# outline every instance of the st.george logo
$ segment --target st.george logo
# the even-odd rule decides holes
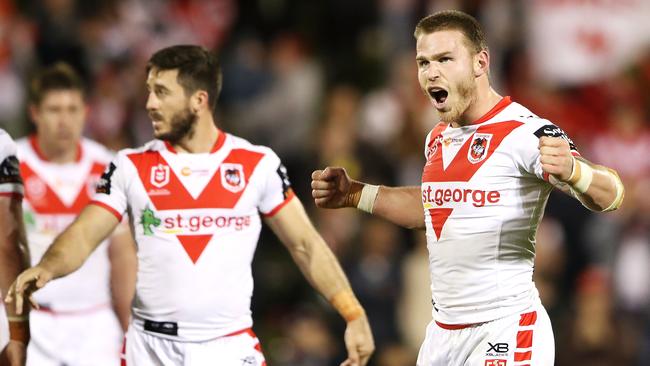
[[[222,184],[224,188],[230,191],[235,193],[241,191],[245,186],[245,179],[243,167],[241,164],[231,164],[225,163],[220,166],[221,178]]]
[[[475,164],[480,162],[487,157],[490,141],[492,137],[492,134],[475,133],[473,137],[469,148],[468,155],[468,159],[471,163]]]
[[[151,170],[150,181],[153,186],[160,188],[168,184],[170,179],[170,170],[169,166],[161,164],[152,167]]]

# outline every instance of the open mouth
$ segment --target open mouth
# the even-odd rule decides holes
[[[448,96],[448,91],[445,90],[439,87],[431,87],[427,89],[428,93],[435,102],[436,106],[438,107],[438,106],[442,107],[442,106],[445,102]]]

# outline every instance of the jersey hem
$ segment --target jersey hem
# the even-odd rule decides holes
[[[267,218],[273,217],[275,215],[285,206],[295,197],[295,194],[292,190],[288,195],[288,196],[285,200],[270,211],[270,212],[266,213],[262,213],[263,216]]]
[[[103,202],[95,200],[93,200],[88,203],[104,208],[116,217],[118,221],[122,222],[122,215],[116,210],[107,204]]]

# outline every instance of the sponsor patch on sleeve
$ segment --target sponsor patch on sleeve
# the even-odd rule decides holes
[[[553,124],[549,124],[540,128],[533,133],[539,138],[543,136],[552,137],[560,137],[564,139],[569,143],[570,149],[574,151],[578,151],[574,143],[568,135],[559,127]]]
[[[282,184],[283,195],[285,199],[289,197],[291,190],[291,184],[288,176],[286,167],[284,165],[280,164],[276,172],[278,172],[277,173],[281,180]]]
[[[22,184],[22,180],[20,174],[19,166],[19,162],[16,156],[11,155],[5,158],[0,164],[0,184],[9,183]]]
[[[116,167],[112,161],[106,168],[96,185],[96,193],[110,194],[111,190],[111,179]]]

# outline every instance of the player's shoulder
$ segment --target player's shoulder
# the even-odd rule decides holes
[[[111,161],[115,156],[115,152],[114,152],[98,142],[88,138],[82,137],[80,142],[82,147],[83,154],[89,154],[90,158],[101,163],[107,163]]]
[[[264,155],[264,157],[277,158],[277,154],[269,147],[263,145],[259,145],[255,144],[244,138],[230,134],[231,133],[226,133],[226,142],[229,146],[231,150],[243,150]]]
[[[500,117],[501,120],[516,121],[522,123],[517,129],[519,133],[523,133],[532,134],[538,137],[545,136],[553,136],[557,137],[564,133],[557,125],[549,120],[537,115],[524,106],[516,102],[512,102]]]
[[[136,147],[126,148],[122,149],[117,152],[118,157],[124,157],[140,155],[144,155],[150,153],[156,153],[165,149],[165,145],[164,141],[154,139],[140,146]]]
[[[16,151],[16,144],[8,133],[2,129],[0,129],[0,160],[4,160],[7,156],[11,155],[15,155]]]

